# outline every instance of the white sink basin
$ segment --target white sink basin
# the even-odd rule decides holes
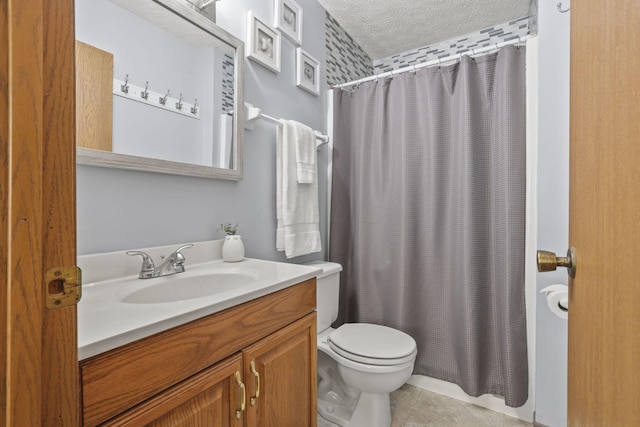
[[[124,251],[83,256],[77,260],[83,271],[83,294],[78,307],[78,358],[82,360],[162,331],[278,291],[315,276],[320,270],[307,266],[246,258],[238,263],[225,263],[220,258],[222,241],[197,243],[189,252],[185,272],[169,276],[150,279],[138,279],[140,261],[126,255]],[[163,254],[171,253],[178,245],[165,247],[142,249],[156,259]]]
[[[138,304],[152,304],[182,301],[211,296],[250,285],[259,279],[259,275],[255,273],[241,270],[213,272],[189,276],[175,275],[151,279],[146,279],[150,283],[141,289],[121,294],[118,299],[123,303]]]

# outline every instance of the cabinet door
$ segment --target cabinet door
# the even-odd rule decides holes
[[[243,350],[244,375],[247,385],[247,427],[295,427],[308,426],[315,427],[317,423],[316,406],[316,357],[316,316],[314,312]]]
[[[241,355],[237,354],[203,371],[108,422],[103,425],[110,426],[130,426],[215,427],[242,427],[245,416],[241,406],[246,399],[246,392],[241,379]]]

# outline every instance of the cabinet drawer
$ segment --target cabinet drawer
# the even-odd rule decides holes
[[[82,382],[83,422],[89,426],[97,425],[170,387],[302,317],[315,310],[315,278],[274,293],[160,333],[83,361],[80,364]]]
[[[159,394],[128,411],[106,422],[105,427],[128,427],[191,426],[224,427],[239,427],[243,425],[243,417],[240,405],[242,392],[236,380],[236,376],[242,372],[241,355],[237,354],[207,369]]]

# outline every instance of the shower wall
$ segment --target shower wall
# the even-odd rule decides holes
[[[533,208],[531,219],[534,223],[532,244],[534,248],[548,249],[561,253],[568,247],[569,100],[569,13],[559,13],[555,3],[541,2],[539,6],[537,49],[537,81],[533,90],[533,96],[538,98],[537,114],[538,122],[536,128],[538,144],[533,147],[537,162],[532,175],[534,191],[533,199],[537,206]],[[561,427],[567,424],[566,392],[567,376],[567,323],[548,312],[544,297],[539,294],[539,290],[552,283],[567,283],[566,272],[559,271],[542,275],[534,273],[535,290],[528,292],[528,297],[535,301],[530,320],[534,325],[532,334],[535,341],[532,368],[535,402],[535,421],[541,425],[551,427]],[[481,35],[500,38],[495,43],[528,33],[526,17],[515,21],[420,49],[406,52],[374,62],[375,72],[382,72],[390,68],[399,68],[415,61],[423,61],[433,59],[423,55],[447,56],[459,52],[479,42]],[[414,384],[455,396],[456,390],[448,389],[446,384],[436,384],[427,377],[411,378]],[[339,75],[333,83],[350,81],[363,77],[358,73],[350,74],[344,65],[345,75]],[[482,402],[474,402],[496,410],[500,410],[489,397]]]
[[[539,2],[537,39],[538,47],[537,84],[533,91],[538,98],[537,117],[538,143],[534,150],[537,155],[537,170],[532,173],[537,189],[535,196],[537,205],[531,213],[537,228],[533,246],[562,253],[568,246],[569,108],[569,23],[570,13],[559,13],[554,2]],[[557,427],[566,426],[567,374],[567,323],[551,314],[539,290],[553,283],[568,284],[565,271],[552,272],[535,276],[535,307],[529,320],[534,326],[535,348],[531,363],[534,372],[535,420],[540,426]],[[356,43],[334,22],[327,22],[327,77],[330,84],[350,81],[385,70],[384,65],[398,68],[418,59],[422,62],[433,58],[417,57],[438,46],[439,52],[433,52],[435,57],[443,55],[447,56],[464,49],[465,43],[478,43],[477,37],[482,34],[502,38],[492,43],[527,34],[527,18],[523,18],[493,27],[484,33],[478,32],[416,50],[404,52],[375,62],[369,74],[364,74],[370,65],[368,56],[352,57],[347,44]],[[414,384],[461,398],[459,389],[426,377],[412,378]],[[481,402],[474,402],[496,410],[500,410],[487,395]],[[329,59],[330,55],[335,66],[330,70]],[[355,59],[358,64],[348,63]],[[330,35],[329,28],[335,29]]]
[[[479,48],[515,39],[529,34],[529,16],[525,16],[518,19],[469,33],[456,38],[439,42],[426,46],[398,53],[388,57],[372,60],[356,41],[349,35],[327,11],[326,16],[326,54],[327,82],[330,86],[356,80],[376,74],[468,51],[475,48]]]
[[[362,48],[340,25],[327,11],[326,13],[326,64],[327,82],[329,86],[352,81],[372,75],[374,71],[372,60],[369,56]]]
[[[518,19],[470,33],[456,38],[434,43],[430,45],[395,54],[389,57],[373,60],[374,73],[381,73],[416,64],[461,53],[495,44],[512,40],[529,34],[529,15]]]

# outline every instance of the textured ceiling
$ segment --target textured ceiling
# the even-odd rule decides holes
[[[432,44],[519,18],[528,15],[529,0],[318,0],[322,5],[363,49],[375,60],[408,50]]]

